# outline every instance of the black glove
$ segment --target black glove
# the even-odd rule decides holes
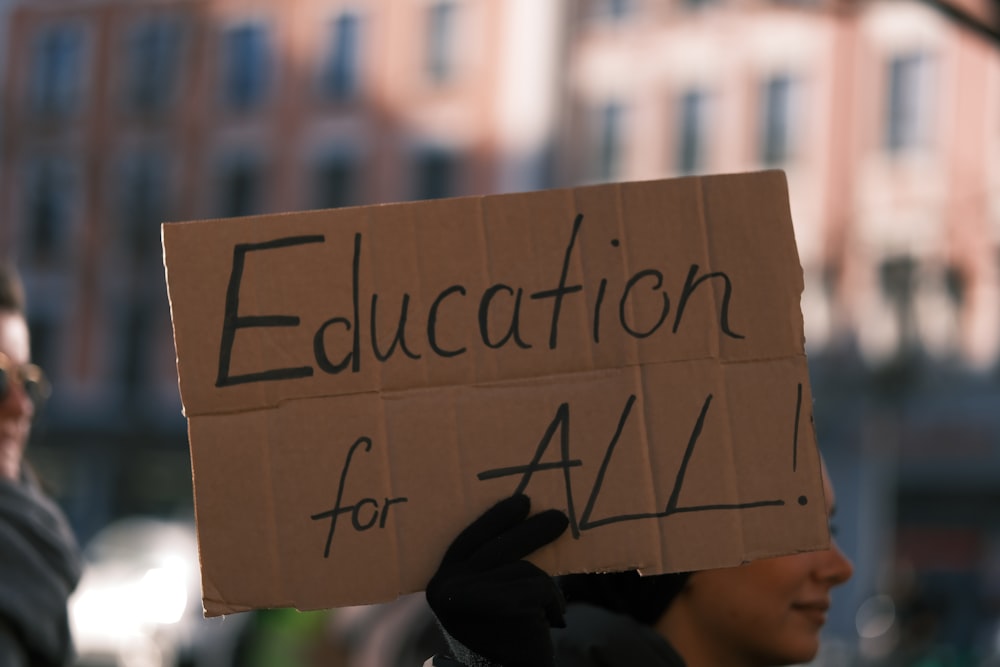
[[[567,515],[557,510],[546,510],[529,518],[530,500],[526,495],[515,495],[499,502],[472,523],[453,541],[426,589],[428,603],[445,631],[467,648],[492,662],[508,667],[550,667],[554,665],[553,648],[549,633],[550,627],[564,627],[565,602],[554,579],[538,567],[523,559],[534,551],[558,538],[568,526]]]

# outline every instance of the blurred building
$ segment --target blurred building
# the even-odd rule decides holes
[[[577,4],[565,75],[567,98],[559,155],[566,182],[625,180],[693,173],[779,168],[788,174],[793,218],[806,282],[803,305],[819,440],[839,491],[839,540],[858,565],[855,579],[839,593],[830,632],[855,638],[855,611],[867,597],[880,592],[896,593],[901,607],[918,593],[946,606],[941,637],[965,646],[978,642],[996,613],[1000,532],[1000,423],[997,419],[997,347],[1000,342],[1000,298],[997,268],[1000,45],[955,13],[977,10],[985,24],[993,4],[960,8],[913,2],[796,2],[688,0],[660,3],[621,0]]]
[[[176,0],[139,2],[47,0],[13,3],[4,88],[0,247],[22,267],[29,288],[34,355],[51,373],[57,390],[33,456],[60,488],[73,519],[85,537],[122,511],[167,511],[190,496],[190,476],[160,252],[160,222],[445,196],[540,186],[551,149],[557,86],[559,5],[531,2],[341,2],[286,0],[280,3]]]
[[[85,536],[121,513],[189,511],[190,480],[159,247],[159,222],[714,172],[780,168],[788,174],[798,246],[807,282],[803,302],[819,439],[839,492],[839,539],[858,566],[856,579],[840,595],[830,632],[856,642],[855,611],[871,594],[921,590],[947,607],[942,634],[958,646],[978,643],[1000,610],[1000,422],[997,357],[1000,344],[1000,57],[993,3],[964,0],[950,4],[896,0],[150,0],[14,0],[6,48],[0,165],[0,247],[27,273],[36,358],[53,374],[57,391],[33,452]]]

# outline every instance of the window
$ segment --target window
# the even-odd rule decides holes
[[[456,37],[457,31],[456,20],[457,8],[454,2],[445,0],[433,3],[429,10],[428,21],[426,67],[431,80],[436,83],[443,83],[447,81],[453,76],[456,57]]]
[[[610,16],[615,19],[621,19],[628,15],[632,9],[632,0],[607,0],[608,9],[607,10]]]
[[[255,108],[263,102],[267,88],[270,57],[265,26],[257,24],[245,24],[230,29],[226,32],[224,40],[224,91],[226,100],[230,107],[243,111]]]
[[[449,197],[457,194],[456,182],[458,166],[456,156],[442,149],[427,149],[418,154],[415,163],[415,199],[431,199]]]
[[[315,175],[315,195],[314,200],[316,208],[336,208],[356,204],[358,199],[356,195],[358,171],[356,161],[352,156],[345,154],[334,154],[325,157],[317,164]]]
[[[881,286],[884,294],[890,301],[902,303],[910,301],[915,287],[915,278],[917,267],[916,261],[909,255],[887,257],[881,264],[879,269]]]
[[[888,88],[887,93],[885,142],[889,151],[894,153],[923,146],[928,138],[930,119],[930,108],[933,98],[930,93],[931,79],[931,58],[928,54],[919,51],[894,55],[888,63]]]
[[[771,166],[778,165],[786,161],[792,156],[793,146],[793,122],[795,83],[788,74],[780,74],[771,77],[764,82],[762,89],[762,137],[760,149],[760,159],[763,164]]]
[[[347,100],[355,95],[358,87],[360,44],[360,20],[355,14],[343,13],[331,25],[329,46],[321,77],[321,86],[324,97],[335,100]]]
[[[677,171],[683,174],[689,174],[704,168],[705,162],[707,127],[706,121],[708,97],[703,90],[693,89],[682,94],[679,100],[679,128],[677,162]]]
[[[177,84],[178,67],[181,45],[181,26],[177,20],[162,19],[148,20],[136,26],[129,37],[127,44],[125,91],[126,104],[130,110],[140,113],[153,113],[165,110],[171,101]]]
[[[911,351],[915,342],[916,334],[916,326],[914,305],[917,283],[918,263],[911,255],[890,256],[882,261],[879,269],[881,288],[887,303],[891,306],[899,334],[900,351]]]
[[[71,199],[74,183],[69,169],[64,162],[52,157],[40,158],[29,170],[24,201],[24,228],[27,232],[29,248],[35,262],[42,264],[54,264],[63,261],[70,247],[69,238],[71,231]]]
[[[83,63],[83,33],[78,25],[58,25],[47,28],[39,34],[34,48],[30,87],[30,108],[32,113],[44,117],[55,117],[66,116],[76,110],[82,89]]]
[[[944,274],[944,283],[946,292],[953,305],[959,308],[967,304],[969,293],[968,277],[961,267],[953,265],[946,266]]]
[[[165,158],[158,152],[146,151],[135,154],[123,164],[120,181],[121,187],[119,196],[122,237],[128,241],[128,249],[139,264],[154,257],[160,251],[159,224],[165,221],[167,200]]]
[[[625,18],[633,11],[634,0],[591,0],[589,4],[591,17],[596,20],[604,20],[617,21]]]
[[[623,124],[624,109],[618,102],[611,102],[600,108],[597,114],[595,145],[596,149],[594,174],[598,180],[603,181],[613,180],[620,176],[624,141]]]
[[[234,217],[252,215],[260,212],[260,192],[263,181],[260,165],[256,160],[247,157],[243,157],[230,161],[223,170],[221,181],[221,188],[220,217]]]

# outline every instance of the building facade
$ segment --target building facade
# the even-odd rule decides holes
[[[829,631],[856,642],[871,657],[891,646],[910,607],[930,606],[942,641],[967,648],[995,641],[1000,445],[995,409],[1000,302],[997,269],[997,112],[1000,54],[996,40],[930,3],[632,2],[577,3],[567,57],[565,113],[559,152],[562,181],[575,183],[780,168],[787,174],[799,253],[806,281],[802,304],[811,368],[819,442],[839,491],[839,540],[857,564],[856,578],[838,594]],[[896,624],[865,620],[883,594],[896,600]],[[989,21],[990,5],[964,7]]]
[[[23,269],[29,292],[35,357],[50,371],[57,389],[35,451],[37,463],[56,477],[84,537],[118,512],[169,510],[191,487],[158,235],[160,222],[426,198],[540,186],[544,181],[554,118],[557,58],[558,4],[519,2],[230,2],[170,0],[142,2],[23,2],[13,9],[7,49],[2,164],[0,248]],[[521,46],[524,25],[535,32],[530,47]],[[531,76],[521,76],[522,62],[530,63]]]

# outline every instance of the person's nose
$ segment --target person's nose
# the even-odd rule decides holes
[[[31,417],[34,413],[34,404],[21,382],[10,382],[7,395],[3,399],[2,404],[4,409],[10,414]]]
[[[828,550],[817,552],[818,561],[815,573],[816,578],[832,587],[842,584],[849,580],[853,574],[853,565],[834,541]]]

